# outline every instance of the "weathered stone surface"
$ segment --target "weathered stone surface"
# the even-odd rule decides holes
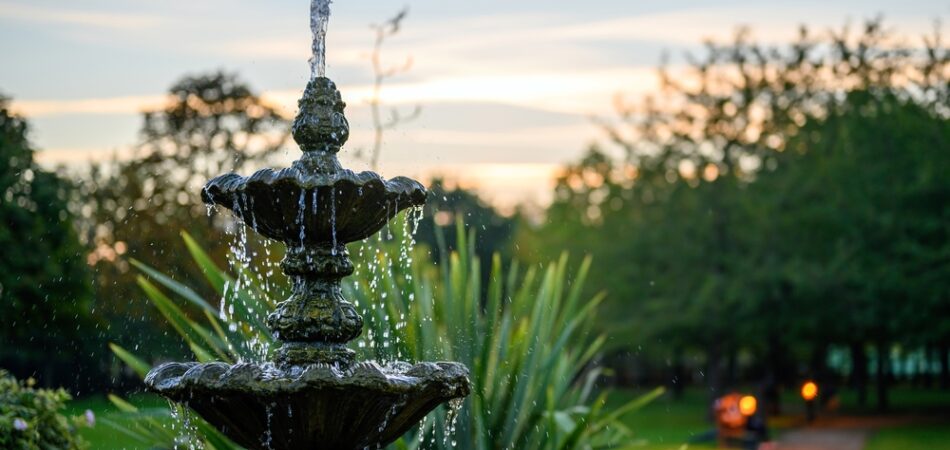
[[[426,190],[420,183],[402,176],[387,181],[374,172],[355,173],[348,170],[327,174],[306,173],[294,167],[280,170],[264,169],[249,177],[232,174],[220,176],[208,183],[202,194],[204,201],[230,209],[250,227],[266,237],[292,245],[331,247],[364,239],[376,233],[392,218],[402,210],[423,205],[426,199]]]
[[[298,102],[300,112],[292,125],[292,133],[295,140],[304,152],[321,152],[336,153],[349,138],[349,124],[344,114],[345,104],[335,84],[328,78],[320,77],[309,82],[305,89],[304,94]]]

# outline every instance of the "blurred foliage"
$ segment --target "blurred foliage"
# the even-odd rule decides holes
[[[456,245],[458,241],[456,222],[461,220],[469,228],[476,231],[475,240],[469,243],[474,246],[473,255],[477,257],[481,264],[482,281],[487,284],[493,255],[498,253],[504,261],[511,259],[512,239],[519,221],[519,216],[507,217],[502,215],[491,205],[487,203],[474,192],[453,184],[441,178],[435,178],[428,185],[429,196],[424,209],[426,220],[420,221],[415,239],[429,247],[435,260],[441,260],[445,258],[443,250],[450,252],[457,251]]]
[[[378,274],[357,278],[347,291],[348,296],[367,308],[365,321],[369,324],[365,347],[373,350],[377,359],[444,360],[463,362],[471,371],[473,391],[453,426],[445,411],[439,411],[408,439],[405,448],[528,449],[618,448],[632,440],[632,432],[616,419],[662,393],[661,389],[610,411],[604,408],[606,392],[595,398],[595,385],[603,371],[593,362],[602,350],[607,337],[590,333],[594,317],[603,297],[584,298],[582,292],[590,261],[586,259],[576,273],[568,272],[565,254],[554,263],[529,267],[523,273],[516,262],[505,268],[499,255],[493,255],[487,283],[483,284],[479,259],[475,252],[476,229],[463,227],[461,218],[457,221],[455,250],[440,249],[444,258],[436,268],[426,258],[404,262],[386,255],[402,253],[377,251]]]
[[[76,450],[88,448],[87,444],[78,436],[77,427],[94,419],[93,417],[68,419],[61,414],[66,402],[72,398],[64,389],[52,390],[34,389],[34,380],[31,378],[23,382],[17,380],[7,372],[0,368],[0,448],[12,450]]]
[[[864,347],[875,344],[884,353],[895,343],[939,346],[945,355],[950,338],[940,321],[948,317],[949,287],[947,197],[947,163],[950,153],[947,143],[950,54],[936,33],[915,46],[886,32],[881,20],[871,20],[856,34],[847,30],[817,38],[802,27],[799,39],[781,48],[757,44],[742,30],[730,44],[708,43],[702,57],[689,56],[686,71],[662,68],[663,93],[637,104],[618,101],[619,119],[601,121],[612,146],[592,148],[584,159],[568,167],[559,178],[546,223],[517,237],[525,257],[547,258],[562,250],[591,253],[603,269],[592,271],[592,285],[611,289],[601,324],[613,336],[619,353],[630,354],[677,385],[691,373],[700,374],[714,393],[737,381],[740,355],[752,356],[746,372],[773,390],[777,382],[794,382],[798,375],[828,376],[824,364],[830,345],[851,346],[856,376],[868,365]]]
[[[84,251],[73,228],[74,217],[67,209],[67,201],[73,186],[65,180],[39,167],[34,160],[34,151],[27,140],[28,122],[9,111],[6,99],[0,97],[0,225],[0,304],[4,319],[0,323],[0,364],[23,377],[36,375],[44,385],[69,385],[75,387],[84,387],[73,367],[96,367],[89,354],[90,349],[83,337],[95,332],[95,323],[91,313],[94,308],[89,280],[90,273],[84,259]]]
[[[348,296],[362,306],[367,328],[358,346],[362,357],[383,360],[397,358],[458,360],[470,366],[475,393],[465,404],[454,426],[442,408],[423,427],[394,445],[398,448],[536,448],[541,449],[616,448],[631,439],[631,433],[618,419],[662,393],[662,388],[614,409],[605,409],[605,393],[594,399],[594,385],[602,371],[593,363],[606,338],[589,334],[593,317],[602,298],[584,299],[581,293],[589,262],[576,274],[568,273],[566,256],[557,262],[521,273],[516,264],[504,271],[496,254],[486,294],[487,303],[482,303],[480,265],[473,252],[474,231],[466,233],[459,222],[457,252],[443,251],[447,258],[440,269],[418,251],[412,254],[397,245],[409,242],[407,222],[397,219],[391,230],[395,237],[373,251],[374,267],[364,266],[346,290]],[[274,306],[253,283],[244,284],[247,294],[234,294],[234,319],[225,321],[194,290],[138,262],[143,274],[138,281],[148,298],[191,349],[197,361],[250,359],[260,355],[242,353],[241,348],[254,348],[253,342],[272,341],[259,319]],[[137,428],[121,427],[122,431],[161,449],[190,438],[219,449],[233,447],[197,417],[189,416],[189,432],[182,436],[156,426],[155,418],[144,417]],[[235,286],[235,280],[213,264],[193,239],[184,235],[190,253],[206,275],[208,283],[223,296],[231,295],[228,286]],[[113,343],[115,354],[143,377],[150,367],[146,361]],[[180,308],[185,303],[205,310],[204,321],[191,320]],[[173,300],[163,292],[175,293]]]
[[[83,216],[79,231],[92,250],[88,262],[94,267],[96,296],[109,301],[109,308],[103,312],[114,326],[110,333],[117,338],[134,336],[139,346],[153,350],[164,349],[171,354],[179,354],[156,322],[152,322],[139,302],[128,301],[140,295],[129,262],[131,256],[145,263],[167,267],[170,275],[196,286],[202,294],[211,294],[201,283],[202,275],[184,253],[171,251],[180,244],[179,229],[192,229],[193,237],[218,261],[224,261],[228,253],[227,223],[207,209],[200,199],[200,190],[210,178],[232,171],[248,173],[270,163],[289,136],[289,121],[276,109],[265,102],[235,75],[221,72],[207,74],[185,77],[173,85],[168,93],[168,103],[164,108],[144,113],[141,140],[130,155],[116,156],[111,161],[91,167],[91,172],[85,176],[76,202],[76,210]],[[143,334],[142,325],[152,329]]]

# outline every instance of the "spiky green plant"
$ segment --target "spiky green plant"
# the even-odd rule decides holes
[[[346,288],[349,297],[362,307],[368,325],[360,349],[365,356],[381,359],[452,360],[466,363],[472,372],[473,393],[455,419],[449,410],[439,410],[417,430],[393,446],[402,449],[455,447],[477,449],[566,449],[622,448],[632,433],[617,419],[660,394],[659,390],[613,411],[604,410],[605,392],[594,398],[595,383],[602,371],[592,363],[604,344],[604,337],[591,335],[592,317],[603,296],[582,300],[580,292],[591,261],[586,259],[577,273],[569,273],[566,256],[544,268],[521,271],[515,263],[505,270],[499,257],[494,258],[489,284],[483,291],[479,263],[472,250],[473,234],[466,235],[460,223],[458,250],[437,266],[417,251],[412,257],[396,247],[398,239],[382,244],[383,249],[373,250]],[[184,340],[198,361],[220,360],[228,362],[255,357],[256,343],[273,341],[263,324],[263,314],[274,306],[268,294],[253,282],[254,277],[242,276],[240,285],[213,262],[187,234],[183,234],[186,245],[212,287],[236,309],[229,321],[190,288],[139,262],[134,264],[144,274],[137,280],[148,298]],[[175,412],[189,418],[190,430],[186,435],[165,429],[154,417],[143,416],[135,428],[125,427],[122,431],[161,449],[197,442],[206,448],[225,449],[238,448],[199,418],[181,410]],[[114,353],[142,377],[151,368],[143,359],[112,343]],[[189,303],[199,310],[203,321],[191,318],[178,304]],[[114,403],[124,411],[138,415],[133,406],[113,396]],[[405,232],[405,227],[396,224],[391,231],[398,236]],[[174,293],[175,301],[164,292]]]
[[[487,286],[482,285],[481,265],[474,251],[475,234],[458,223],[456,250],[436,266],[429,261],[406,264],[391,256],[405,252],[373,252],[376,277],[359,277],[349,286],[347,296],[368,307],[369,341],[379,359],[448,360],[465,363],[470,369],[474,389],[453,427],[444,409],[439,411],[404,444],[404,448],[439,448],[448,446],[464,449],[554,449],[621,448],[633,435],[617,418],[662,394],[661,388],[614,411],[604,410],[606,391],[595,397],[595,384],[603,372],[593,361],[603,348],[605,336],[592,333],[593,318],[604,295],[582,299],[583,286],[592,261],[587,257],[576,272],[569,271],[567,255],[544,267],[531,267],[522,271],[515,262],[506,269],[497,254],[493,259]]]

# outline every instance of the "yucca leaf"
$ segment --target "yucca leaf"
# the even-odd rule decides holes
[[[206,331],[199,332],[200,326],[190,319],[166,296],[155,286],[140,275],[137,280],[140,287],[146,294],[150,301],[155,305],[170,324],[185,341],[200,362],[209,362],[214,360],[211,354],[216,351],[203,347],[199,342],[212,335]]]
[[[661,386],[635,399],[616,409],[598,421],[598,423],[594,425],[594,429],[600,429],[605,427],[611,423],[616,421],[622,416],[628,413],[639,409],[661,396],[665,393],[665,387]]]
[[[147,374],[151,369],[150,365],[115,343],[109,343],[109,347],[114,354],[130,368],[143,380]]]
[[[118,409],[122,412],[127,413],[137,413],[140,411],[135,406],[121,398],[113,394],[108,394],[107,397],[110,402]]]
[[[223,292],[228,278],[220,268],[212,261],[210,257],[192,237],[189,233],[183,231],[181,235],[189,252],[194,260],[202,271],[208,281],[217,292]]]
[[[195,291],[163,274],[143,263],[132,258],[131,264],[149,276],[161,285],[195,305],[209,312],[216,313],[216,309],[198,295]]]

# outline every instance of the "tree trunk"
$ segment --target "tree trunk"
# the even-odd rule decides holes
[[[877,407],[879,411],[883,411],[887,410],[889,406],[888,389],[890,379],[889,370],[889,357],[888,346],[883,342],[877,343]]]
[[[939,362],[940,360],[940,385],[942,389],[950,389],[950,349],[948,349],[948,345],[944,343],[937,347]]]
[[[737,375],[737,351],[734,349],[729,349],[726,361],[726,365],[725,386],[731,389],[736,385]]]
[[[765,378],[762,388],[762,395],[765,405],[764,405],[766,413],[771,416],[776,416],[781,414],[781,398],[779,386],[781,382],[779,376],[782,372],[782,352],[780,340],[774,333],[770,333],[768,340],[768,358]]]
[[[923,353],[924,357],[924,366],[919,368],[921,381],[924,388],[929,389],[933,387],[933,375],[932,366],[935,354],[935,346],[931,344],[927,344],[924,349]]]
[[[685,379],[685,369],[683,361],[683,352],[679,349],[675,349],[673,355],[673,361],[671,383],[671,389],[674,400],[679,400],[682,398],[686,380]]]
[[[813,378],[821,385],[826,384],[830,381],[828,375],[827,361],[828,355],[828,345],[825,343],[816,343],[811,356],[811,369]]]
[[[718,338],[714,337],[709,345],[707,356],[707,371],[706,375],[709,392],[713,401],[718,398],[723,394],[722,372],[721,368],[722,358],[722,354],[721,343]]]
[[[868,389],[868,375],[867,371],[868,361],[863,343],[853,342],[850,346],[850,350],[852,363],[851,380],[851,384],[857,394],[858,405],[863,407],[867,405]]]

